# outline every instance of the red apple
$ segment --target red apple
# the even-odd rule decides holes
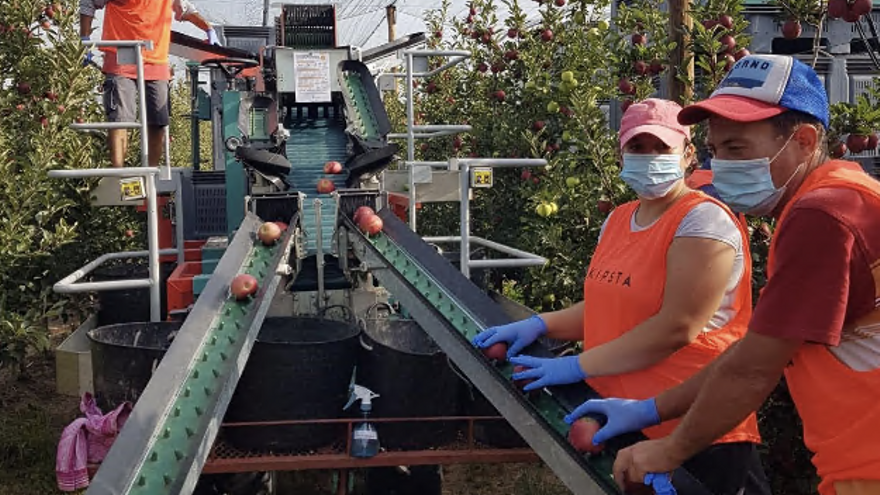
[[[545,29],[541,34],[541,39],[546,42],[552,41],[554,36],[552,30],[548,29]]]
[[[576,421],[571,427],[568,434],[568,440],[578,452],[595,454],[599,453],[603,450],[604,446],[600,444],[598,446],[593,444],[593,436],[598,432],[601,427],[598,422],[590,418],[583,418]]]
[[[860,153],[864,151],[868,148],[869,141],[869,137],[865,135],[854,134],[850,134],[846,141],[846,145],[849,150],[854,154]]]
[[[526,386],[531,383],[535,381],[534,379],[522,379],[518,380],[514,380],[514,385],[521,390]],[[513,369],[514,374],[529,370],[530,368],[521,365],[517,365]]]
[[[721,48],[722,52],[727,53],[733,53],[736,48],[736,41],[734,37],[728,34],[726,34],[720,38]]]
[[[843,142],[838,142],[830,148],[830,154],[832,158],[841,158],[845,155],[847,151],[847,145]]]
[[[335,186],[331,180],[327,179],[320,179],[317,183],[317,192],[321,194],[327,194],[335,190]]]
[[[463,139],[459,136],[455,136],[453,139],[453,147],[456,149],[460,149],[463,143],[462,140]]]
[[[649,67],[644,61],[639,60],[633,63],[633,68],[634,72],[639,75],[644,75],[648,73]]]
[[[488,32],[484,32],[481,37],[481,41],[485,44],[490,44],[490,43],[492,39],[491,34],[488,33]]]
[[[478,71],[482,73],[485,73],[489,68],[489,66],[484,62],[480,62],[477,67]]]
[[[749,50],[745,48],[741,48],[741,49],[737,51],[734,55],[735,60],[737,61],[745,57],[750,55],[750,51]]]
[[[635,93],[635,86],[626,78],[622,78],[618,84],[618,88],[621,93],[629,95]]]
[[[282,230],[275,222],[264,222],[257,231],[257,236],[264,245],[269,246],[273,245],[282,235]]]
[[[505,101],[506,95],[504,91],[502,90],[498,90],[493,93],[493,97],[498,101],[501,102]]]
[[[365,215],[375,215],[375,211],[371,207],[367,206],[361,206],[356,209],[355,213],[353,214],[352,219],[355,223],[358,223],[361,217]]]
[[[861,15],[855,13],[852,9],[848,7],[847,11],[843,14],[842,19],[847,22],[852,23],[860,22]]]
[[[48,127],[49,123],[49,121],[47,117],[44,116],[40,118],[40,120],[41,126],[45,128]]]
[[[55,10],[53,6],[54,5],[49,5],[45,8],[44,12],[46,16],[50,19],[53,19],[55,16]]]
[[[632,36],[631,40],[633,45],[645,45],[646,43],[646,36],[640,33],[637,33],[633,35]]]
[[[235,298],[240,301],[245,300],[257,292],[258,288],[258,282],[256,278],[248,274],[240,274],[233,279],[230,285],[230,291]]]
[[[878,144],[878,138],[877,134],[876,134],[872,132],[872,133],[868,135],[868,141],[866,150],[874,150],[877,148]]]
[[[531,178],[532,174],[528,169],[521,171],[521,179],[525,181],[527,181]]]
[[[614,206],[612,202],[608,200],[602,199],[597,202],[597,207],[600,211],[602,213],[608,213],[612,210]]]
[[[634,103],[631,99],[624,99],[620,104],[621,112],[625,113],[628,108]]]
[[[719,23],[715,20],[705,20],[701,22],[701,23],[706,30],[713,30],[718,24]]]
[[[443,32],[439,30],[434,32],[434,35],[437,39],[441,39],[443,34]]]
[[[288,228],[288,224],[287,224],[283,222],[277,221],[278,222],[274,222],[282,231],[286,231]]]
[[[847,12],[849,10],[849,6],[846,0],[829,0],[828,5],[828,16],[835,19],[843,17]]]
[[[505,342],[499,342],[487,348],[482,349],[483,354],[488,359],[500,362],[505,362],[507,358],[507,353],[508,347]]]
[[[518,51],[516,50],[508,50],[505,54],[505,59],[512,61],[513,60],[517,60],[518,58]]]
[[[504,71],[505,67],[503,63],[499,61],[500,62],[494,62],[491,67],[492,74],[496,74]]]
[[[532,125],[532,129],[537,132],[543,130],[545,127],[545,123],[542,121],[535,121]]]
[[[519,33],[517,29],[515,28],[510,28],[507,33],[507,36],[512,39],[514,39],[518,37]]]
[[[433,94],[437,89],[436,83],[432,82],[431,82],[427,85],[425,89],[428,94]]]
[[[29,83],[23,82],[21,82],[17,84],[17,90],[21,95],[25,95],[30,93],[31,91],[31,87]]]
[[[382,231],[384,225],[382,219],[378,215],[372,214],[366,214],[361,216],[358,223],[361,231],[371,236],[375,235]]]
[[[725,14],[718,17],[717,23],[723,27],[728,30],[733,28],[733,18],[729,15]]]
[[[651,62],[649,69],[650,73],[654,75],[659,74],[664,70],[664,66],[662,62],[660,60],[656,59]]]
[[[735,57],[729,53],[724,55],[723,60],[725,64],[725,69],[726,71],[730,71],[733,67],[736,61]]]
[[[557,7],[563,7],[565,4],[565,0],[555,0],[555,2],[554,2]]]
[[[872,0],[854,0],[848,7],[849,11],[858,16],[868,15],[872,9]]]
[[[782,31],[784,38],[791,40],[796,39],[802,34],[802,28],[800,22],[796,20],[787,20],[782,27]]]
[[[470,7],[469,11],[469,15],[473,16],[477,14],[477,11],[475,7]]]

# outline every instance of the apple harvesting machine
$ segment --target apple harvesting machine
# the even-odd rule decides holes
[[[552,388],[526,396],[511,383],[512,365],[492,363],[469,342],[480,330],[528,316],[530,311],[477,285],[477,271],[542,265],[542,257],[470,235],[469,200],[475,188],[491,186],[493,169],[546,165],[539,159],[451,159],[446,162],[418,162],[414,156],[415,141],[470,130],[466,125],[414,125],[414,82],[469,59],[470,52],[426,50],[424,35],[411,35],[371,50],[338,45],[334,6],[284,5],[274,27],[218,26],[224,46],[215,48],[176,32],[172,38],[172,53],[187,59],[192,95],[193,167],[147,167],[146,145],[141,148],[143,167],[52,171],[54,178],[103,177],[95,192],[95,205],[135,206],[146,212],[148,251],[105,254],[55,285],[56,292],[96,292],[102,303],[121,293],[150,305],[114,325],[174,325],[161,346],[161,357],[139,364],[136,357],[112,368],[121,351],[101,348],[101,320],[90,328],[95,394],[111,406],[122,399],[136,402],[133,412],[91,482],[88,495],[191,494],[208,474],[327,469],[340,473],[339,493],[346,493],[348,470],[386,466],[438,465],[451,463],[544,461],[574,494],[590,495],[619,493],[610,475],[615,452],[643,437],[635,434],[609,442],[602,455],[582,456],[569,444],[563,416],[596,393],[583,384]],[[370,458],[351,457],[351,438],[357,414],[341,410],[354,383],[377,393],[371,415],[384,450]],[[461,203],[461,226],[457,236],[422,238],[415,229],[418,205],[434,200]],[[143,259],[141,279],[95,280],[102,265]],[[408,127],[395,135],[382,98],[398,98],[397,87],[403,87]],[[229,293],[232,279],[243,272],[256,278],[260,290],[242,302]],[[369,236],[351,218],[361,206],[374,208],[385,227]],[[147,41],[91,42],[118,46],[120,60],[142,65],[141,52]],[[709,493],[681,468],[672,477],[680,494],[695,495]],[[267,246],[255,236],[263,221],[287,225],[279,241]],[[210,165],[200,161],[200,122],[210,122],[213,147]],[[394,55],[402,59],[406,70],[376,74],[369,66]],[[525,352],[547,357],[566,351],[557,342],[539,341]],[[92,132],[119,126],[144,129],[141,123],[84,123],[75,126]],[[123,346],[138,352],[140,333]],[[210,71],[209,85],[198,79]]]

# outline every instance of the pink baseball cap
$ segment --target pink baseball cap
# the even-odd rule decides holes
[[[678,114],[683,108],[675,102],[662,99],[651,98],[633,104],[626,110],[622,118],[619,131],[620,148],[623,149],[627,142],[637,135],[645,133],[654,135],[670,147],[680,146],[685,138],[690,139],[690,132],[689,127],[679,123]]]

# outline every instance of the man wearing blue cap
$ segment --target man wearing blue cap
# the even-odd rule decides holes
[[[648,474],[670,472],[758,408],[775,386],[783,373],[804,425],[804,437],[822,481],[818,489],[822,495],[880,494],[880,296],[880,185],[855,163],[828,159],[825,135],[829,118],[827,95],[815,71],[789,56],[753,55],[739,60],[709,99],[686,108],[678,116],[683,125],[708,120],[714,186],[722,199],[734,210],[756,216],[773,216],[778,220],[768,262],[768,282],[754,311],[747,335],[692,379],[651,399],[640,401],[609,399],[585,402],[567,420],[592,412],[606,415],[605,438],[684,416],[680,425],[667,437],[638,444],[619,453],[613,470],[618,483],[643,482]]]

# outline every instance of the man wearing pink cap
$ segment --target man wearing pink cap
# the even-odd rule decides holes
[[[620,485],[674,470],[760,406],[784,372],[788,386],[803,423],[805,444],[814,453],[813,462],[822,481],[818,491],[823,495],[864,495],[880,493],[880,293],[880,184],[854,163],[828,159],[825,136],[829,117],[828,101],[823,85],[814,70],[789,56],[753,55],[738,61],[710,98],[683,110],[678,119],[689,125],[707,119],[716,192],[735,210],[755,216],[772,216],[778,220],[768,259],[768,279],[745,337],[715,362],[683,384],[657,396],[658,421],[684,417],[679,426],[666,438],[640,443],[619,453],[613,472]],[[611,422],[614,416],[632,417],[629,401],[610,399],[603,401]],[[656,422],[633,423],[612,433],[617,434],[642,428]]]
[[[663,438],[675,428],[675,422],[660,425],[654,396],[689,379],[742,336],[751,315],[751,268],[746,233],[731,211],[722,203],[685,185],[685,171],[696,163],[689,129],[677,120],[682,107],[670,101],[651,99],[630,106],[622,119],[619,137],[622,160],[621,179],[638,194],[639,200],[618,206],[606,220],[584,281],[584,301],[569,308],[486,330],[474,338],[474,344],[483,348],[505,341],[511,363],[528,368],[512,378],[534,380],[525,391],[585,381],[602,396],[627,398],[632,416],[608,415],[606,426],[592,440],[597,445],[634,422],[656,425],[643,431],[650,438]],[[725,435],[688,462],[685,469],[716,495],[770,494],[755,445],[760,442],[755,414],[728,429]],[[560,340],[584,341],[581,355],[547,359],[519,354],[540,337],[545,337]],[[570,424],[584,413],[580,406],[565,419]]]

